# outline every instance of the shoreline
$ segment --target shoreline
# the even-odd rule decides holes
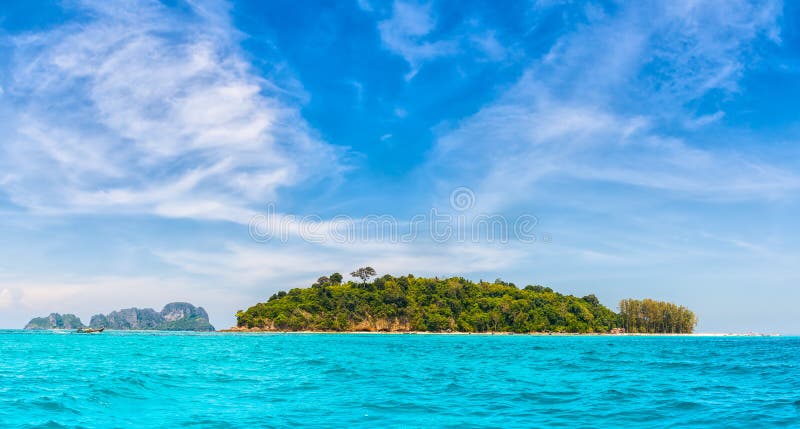
[[[537,332],[525,333],[503,332],[440,332],[418,331],[311,331],[307,330],[301,331],[261,330],[251,329],[229,329],[213,331],[184,331],[142,330],[119,330],[107,329],[106,332],[153,333],[182,333],[211,334],[279,335],[290,334],[308,335],[312,334],[331,335],[427,335],[450,336],[525,336],[548,337],[792,337],[796,335],[784,335],[776,333],[712,333],[714,332],[685,334],[657,333],[626,333],[622,334],[600,333],[541,333]],[[15,332],[46,332],[69,333],[74,330],[60,329],[47,329],[37,330],[13,329],[0,329],[0,331]]]
[[[601,337],[649,337],[653,336],[664,337],[778,337],[782,335],[775,333],[756,333],[752,332],[746,333],[613,333],[557,333],[535,332],[526,333],[504,332],[443,332],[421,331],[348,331],[284,330],[268,330],[253,328],[243,328],[234,327],[215,331],[221,333],[254,334],[360,334],[385,335],[446,335],[469,336],[547,336],[570,337],[582,336]]]

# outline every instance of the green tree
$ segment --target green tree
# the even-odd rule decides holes
[[[621,301],[619,305],[620,310],[619,318],[623,328],[629,333],[692,333],[697,323],[697,318],[695,314],[685,307],[667,302],[657,301],[650,299],[637,300],[633,299],[626,299]]]
[[[323,288],[331,284],[331,280],[327,277],[325,276],[320,276],[314,284],[312,284],[312,287],[317,288]]]
[[[377,274],[374,268],[368,266],[366,267],[359,268],[353,272],[349,273],[352,277],[361,279],[363,285],[366,285],[369,279]]]
[[[582,299],[591,305],[595,306],[600,305],[600,301],[599,300],[594,294],[589,294],[591,295],[584,296]]]

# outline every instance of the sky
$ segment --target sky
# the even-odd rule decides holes
[[[566,2],[550,0],[506,2],[452,1],[120,1],[45,0],[0,3],[0,328],[21,328],[30,318],[55,312],[78,314],[86,323],[91,315],[134,306],[158,308],[171,301],[188,301],[205,308],[218,329],[236,324],[234,314],[282,290],[310,285],[317,277],[369,265],[381,274],[444,276],[544,285],[579,297],[593,292],[612,309],[621,298],[651,298],[684,304],[699,315],[698,331],[800,334],[800,226],[800,3],[772,1]]]

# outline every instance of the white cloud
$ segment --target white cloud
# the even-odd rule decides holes
[[[715,90],[725,93],[734,93],[747,64],[758,60],[752,45],[754,40],[763,39],[778,42],[780,31],[778,21],[781,11],[780,2],[768,0],[757,4],[737,0],[720,4],[691,1],[677,1],[654,4],[630,3],[623,5],[611,16],[596,11],[596,7],[588,5],[585,13],[588,23],[561,37],[539,64],[532,65],[538,75],[550,89],[570,98],[579,97],[589,102],[619,105],[626,103],[639,106],[653,113],[671,114],[687,103]]]
[[[440,34],[437,30],[437,19],[433,3],[422,3],[400,0],[394,0],[390,18],[378,22],[378,29],[385,48],[403,57],[410,67],[410,71],[405,75],[406,81],[414,78],[424,64],[439,58],[448,57],[464,54],[474,60],[483,61],[502,61],[509,55],[509,49],[498,39],[496,30],[485,28],[478,19],[467,19],[454,29],[450,29]]]
[[[698,128],[714,123],[720,120],[725,117],[725,112],[721,111],[717,111],[711,114],[703,115],[698,117],[687,120],[686,127],[691,129]]]
[[[442,184],[445,189],[463,185],[474,186],[483,210],[501,210],[507,206],[532,201],[545,180],[621,184],[703,199],[733,199],[776,198],[800,190],[800,175],[752,158],[748,153],[697,147],[690,141],[661,134],[663,120],[676,116],[697,127],[723,117],[722,111],[707,117],[696,118],[683,106],[712,90],[735,92],[745,56],[751,51],[750,45],[757,37],[773,37],[777,8],[765,8],[772,13],[745,5],[722,7],[694,3],[655,12],[635,4],[621,8],[618,16],[609,17],[599,13],[589,14],[592,23],[562,37],[541,61],[533,63],[518,83],[493,103],[451,129],[442,131],[431,157],[429,171],[449,174]],[[648,77],[654,75],[664,82],[656,87]]]
[[[285,97],[281,86],[293,85],[279,80],[267,80],[256,75],[238,50],[238,33],[230,25],[224,3],[195,2],[191,11],[183,16],[157,3],[138,3],[134,6],[90,1],[79,4],[91,15],[90,21],[67,25],[48,31],[13,38],[12,96],[3,100],[17,111],[14,120],[4,121],[2,133],[8,136],[0,145],[3,156],[0,165],[7,172],[3,187],[15,204],[40,212],[134,212],[161,216],[246,221],[252,207],[273,199],[277,191],[316,177],[314,171],[338,172],[338,155],[332,147],[318,140],[298,111]]]
[[[15,303],[16,299],[11,289],[7,288],[2,288],[0,291],[0,309],[4,309],[10,307]]]
[[[728,2],[722,7],[707,3],[691,1],[676,1],[662,4],[663,19],[657,20],[647,35],[651,38],[649,63],[659,65],[667,62],[668,66],[662,69],[667,86],[663,89],[678,97],[695,98],[712,89],[736,91],[747,61],[753,62],[754,51],[749,47],[752,41],[762,36],[776,42],[780,42],[778,19],[782,7],[779,1],[767,1],[756,3],[741,1]]]
[[[418,4],[397,0],[393,4],[392,15],[389,19],[379,22],[378,27],[382,41],[388,49],[402,56],[411,68],[405,79],[410,80],[417,74],[423,62],[439,57],[452,54],[457,51],[457,45],[454,41],[442,40],[429,40],[428,36],[436,28],[436,20],[433,13],[431,4]]]
[[[373,8],[369,0],[357,0],[357,4],[360,9],[367,12],[372,12]]]
[[[508,54],[508,49],[497,39],[495,31],[490,30],[483,33],[474,35],[470,37],[471,41],[479,51],[483,52],[488,59],[492,61],[500,61],[506,58]]]
[[[318,245],[303,243],[274,245],[270,244],[254,245],[229,244],[216,252],[194,251],[160,251],[155,253],[163,260],[180,268],[186,272],[249,284],[278,284],[280,288],[305,287],[322,274],[354,268],[359,265],[371,265],[381,273],[430,275],[463,274],[495,270],[510,266],[519,261],[524,253],[517,247],[510,245],[489,245],[485,243],[429,243],[422,241],[407,243],[385,243],[370,241],[350,243]]]

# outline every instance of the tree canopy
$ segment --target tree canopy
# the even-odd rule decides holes
[[[685,307],[667,302],[656,301],[651,299],[638,300],[632,299],[628,299],[620,301],[620,317],[622,326],[628,333],[692,333],[697,320],[694,313]]]
[[[364,284],[372,277],[373,277],[377,274],[374,268],[368,266],[360,268],[350,273],[352,277],[361,279]]]
[[[310,288],[297,288],[276,293],[266,302],[257,304],[244,311],[237,312],[237,326],[267,330],[352,331],[444,331],[467,332],[538,332],[603,333],[619,327],[634,333],[691,333],[696,323],[695,313],[674,304],[650,300],[625,300],[620,303],[621,311],[619,315],[602,305],[594,293],[580,298],[555,292],[550,288],[538,285],[529,285],[521,289],[510,283],[498,279],[493,282],[474,282],[458,276],[444,279],[416,277],[412,275],[396,277],[385,275],[370,282],[366,281],[376,273],[372,268],[366,267],[352,272],[362,283],[351,281],[343,283],[341,274],[320,277]]]
[[[275,294],[266,302],[237,313],[238,326],[273,330],[384,331],[534,332],[606,332],[621,325],[619,316],[601,304],[593,294],[583,298],[558,293],[549,288],[531,285],[519,290],[514,284],[497,280],[493,282],[474,282],[458,277],[444,279],[416,277],[412,275],[397,277],[386,275],[373,281],[337,283],[334,275],[320,278],[311,288],[297,288]]]

